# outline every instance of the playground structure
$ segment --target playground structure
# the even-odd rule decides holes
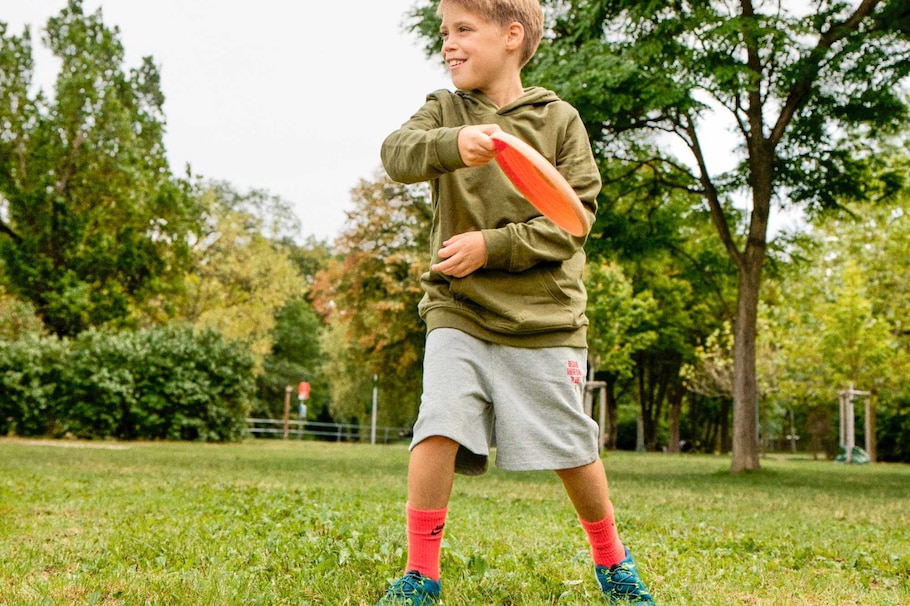
[[[849,463],[864,463],[875,462],[875,430],[874,411],[872,407],[871,392],[856,390],[851,382],[849,389],[839,391],[840,419],[840,451],[835,460],[839,462]],[[865,450],[856,446],[855,439],[855,410],[854,401],[858,396],[864,399],[864,434]]]

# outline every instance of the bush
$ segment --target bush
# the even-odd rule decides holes
[[[28,337],[37,337],[45,335],[46,331],[42,321],[37,315],[34,307],[31,303],[20,300],[4,292],[0,285],[0,339],[7,341],[14,341]]]
[[[53,337],[31,335],[16,341],[0,341],[0,434],[39,435],[51,433],[59,424],[57,394],[65,362],[67,347],[66,342]]]
[[[879,408],[876,419],[877,429],[876,433],[877,441],[877,460],[881,461],[910,463],[910,400],[902,400],[892,407],[888,408]]]
[[[253,358],[243,346],[227,342],[215,331],[194,332],[190,327],[171,326],[134,332],[112,333],[89,331],[70,341],[43,340],[7,343],[0,350],[0,372],[5,376],[0,388],[2,418],[7,420],[0,430],[25,435],[55,435],[70,434],[86,438],[151,439],[227,441],[242,438],[246,429],[245,421],[254,391]],[[47,343],[57,343],[56,350]]]

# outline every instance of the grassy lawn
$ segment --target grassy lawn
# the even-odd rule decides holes
[[[34,442],[0,438],[0,605],[176,605],[372,605],[403,566],[406,447],[271,441],[226,445],[151,443]],[[764,460],[761,473],[729,477],[726,457],[612,453],[605,458],[622,536],[634,553],[659,606],[814,605],[910,605],[910,466],[851,466],[774,457]],[[457,478],[442,561],[444,606],[600,604],[582,532],[554,473],[502,473],[495,470],[479,478]]]

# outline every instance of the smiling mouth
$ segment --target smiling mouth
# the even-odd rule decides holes
[[[465,60],[455,59],[454,59],[447,62],[449,69],[454,69],[465,63]]]

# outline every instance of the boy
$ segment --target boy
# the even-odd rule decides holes
[[[582,282],[584,238],[570,236],[545,218],[517,193],[494,163],[492,133],[502,129],[524,139],[554,163],[571,184],[593,218],[601,181],[585,130],[576,110],[548,90],[522,87],[520,71],[538,48],[544,22],[538,0],[442,0],[439,5],[444,60],[457,91],[436,91],[409,121],[386,139],[382,147],[383,164],[391,178],[404,183],[430,181],[433,194],[432,263],[421,279],[425,294],[418,308],[427,326],[423,394],[410,452],[407,506],[408,562],[405,576],[393,583],[377,606],[395,604],[425,605],[435,603],[440,594],[440,549],[454,474],[484,474],[494,431],[497,448],[496,466],[509,470],[555,469],[562,481],[589,540],[597,577],[611,604],[623,599],[640,606],[654,604],[616,530],[605,472],[599,455],[597,424],[583,412],[583,386],[586,363],[586,296]]]

